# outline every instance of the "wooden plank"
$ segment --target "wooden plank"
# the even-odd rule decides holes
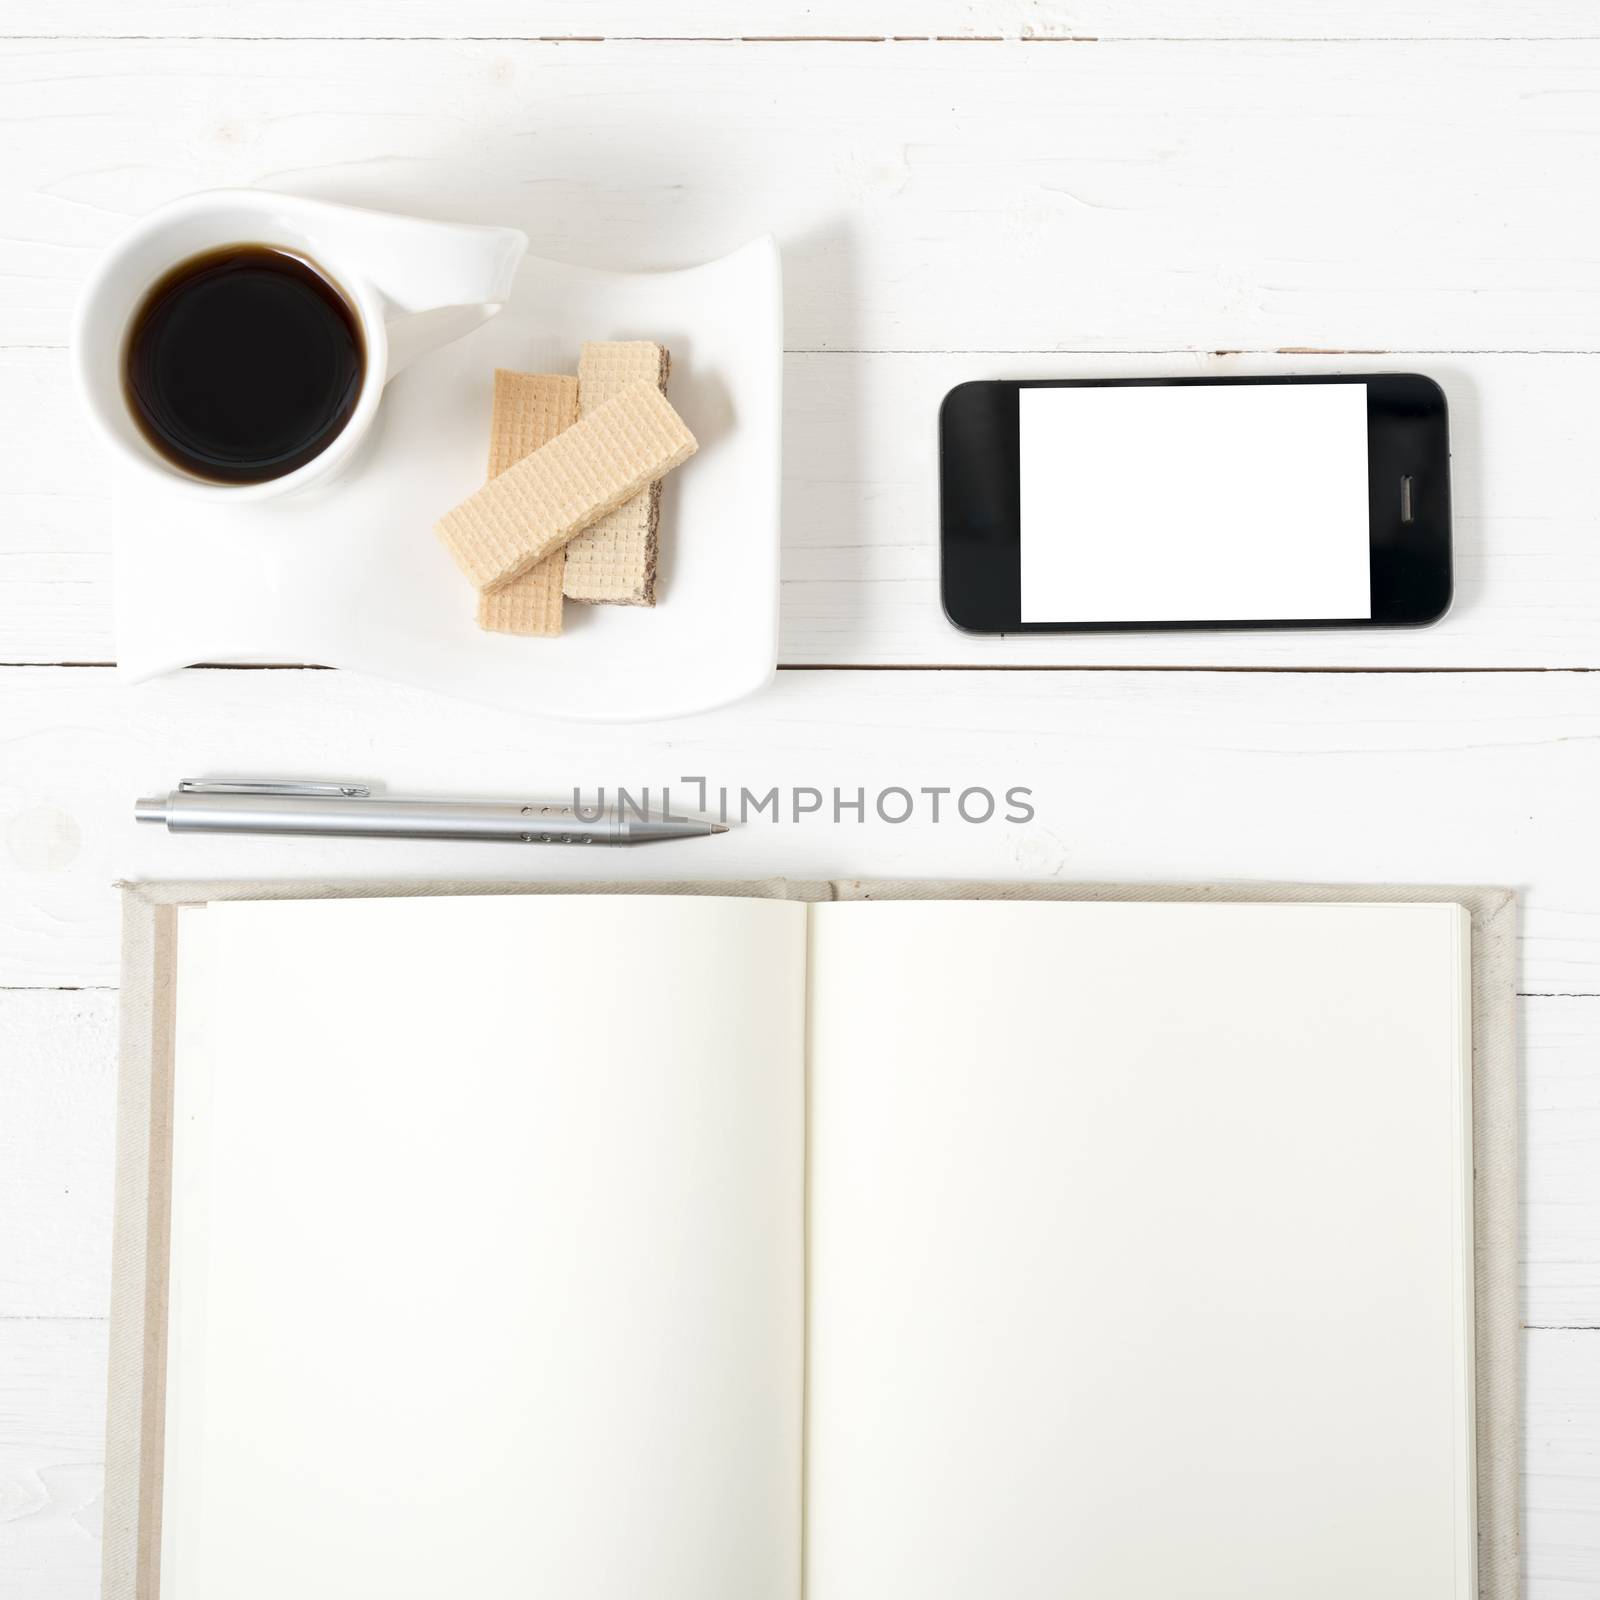
[[[787,251],[789,341],[800,349],[1600,349],[1600,314],[1592,289],[1599,220],[1581,203],[1600,122],[1600,42],[1133,44],[1084,47],[614,44],[334,42],[268,41],[14,41],[0,57],[0,92],[7,106],[7,203],[0,231],[0,344],[62,343],[75,290],[95,253],[126,219],[182,192],[219,183],[272,185],[433,214],[522,225],[539,253],[638,268],[698,261],[771,229]]]
[[[1589,1600],[1600,1588],[1600,1443],[1600,1333],[1552,1330],[1529,1333],[1525,1339],[1523,1526],[1525,1600]]]
[[[1528,1325],[1600,1329],[1600,1000],[1565,997],[1534,997],[1523,999],[1521,1076],[1523,1118],[1522,1245],[1522,1314]]]
[[[12,443],[0,489],[0,660],[37,661],[109,660],[113,659],[109,464],[101,455],[73,394],[66,351],[58,349],[0,349],[0,429]]]
[[[0,671],[0,984],[115,983],[117,876],[496,876],[525,871],[561,878],[706,875],[1054,877],[1066,880],[1307,880],[1502,883],[1524,892],[1523,986],[1530,991],[1600,994],[1600,856],[1589,845],[1600,778],[1600,674],[785,673],[757,699],[704,717],[632,728],[544,724],[344,673],[199,670],[134,688],[91,668]],[[394,792],[570,795],[571,788],[672,786],[680,808],[695,797],[679,779],[695,774],[732,791],[800,787],[822,791],[823,808],[777,822],[756,815],[725,837],[631,851],[527,853],[512,846],[175,836],[132,822],[132,800],[192,776],[262,772],[325,775],[385,780]],[[921,802],[903,825],[878,819],[871,798],[894,786],[1033,790],[1031,822],[972,824]],[[832,788],[868,792],[868,818],[832,814]]]
[[[99,1593],[99,1530],[104,1398],[105,1325],[99,1322],[0,1321],[0,1592],[33,1600],[93,1600]],[[1524,1510],[1525,1600],[1589,1600],[1600,1588],[1600,1521],[1593,1512],[1600,1495],[1600,1333],[1537,1330],[1525,1338],[1526,1357]]]
[[[403,6],[381,0],[232,0],[224,16],[203,0],[57,0],[47,16],[11,13],[0,36],[218,37],[540,37],[629,39],[832,38],[891,41],[900,38],[1071,40],[1308,38],[1317,39],[1594,37],[1593,11],[1580,0],[1534,0],[1516,6],[1503,0],[1463,0],[1453,5],[1355,0],[1321,0],[1316,6],[1288,6],[1268,0],[1210,0],[1202,9],[1178,0],[804,0],[615,0],[601,8],[589,0],[418,0]]]
[[[0,1057],[5,1063],[5,1108],[0,1120],[0,1316],[101,1317],[109,1302],[116,1055],[116,997],[113,991],[0,990]]]
[[[1585,442],[1592,396],[1600,385],[1600,356],[1284,357],[865,354],[792,354],[787,361],[781,659],[790,664],[1526,667],[1600,666],[1600,548],[1593,509],[1600,504],[1600,458]],[[948,625],[938,601],[936,418],[939,399],[952,384],[974,377],[1376,370],[1413,367],[1439,376],[1450,397],[1454,441],[1457,601],[1451,616],[1433,629],[1361,632],[971,637]],[[113,660],[109,471],[75,406],[64,351],[0,349],[0,434],[16,442],[0,487],[0,663]]]
[[[0,1593],[30,1600],[94,1600],[99,1595],[107,1328],[103,1320],[16,1320],[0,1317]]]

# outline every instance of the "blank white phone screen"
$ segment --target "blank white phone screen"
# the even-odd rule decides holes
[[[1023,622],[1077,622],[1339,620],[1371,618],[1366,384],[1331,384],[1019,389],[1020,617]]]

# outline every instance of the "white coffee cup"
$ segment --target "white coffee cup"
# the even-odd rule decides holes
[[[255,190],[217,190],[186,196],[146,216],[115,242],[93,271],[80,299],[73,344],[78,385],[90,415],[115,452],[138,469],[176,489],[233,503],[279,497],[324,482],[348,464],[374,422],[385,383],[418,356],[464,335],[496,313],[508,297],[528,239],[516,229],[443,223]],[[344,427],[317,456],[289,473],[261,482],[222,485],[189,475],[151,446],[129,408],[124,377],[125,346],[131,322],[149,290],[171,269],[197,255],[234,244],[268,245],[308,257],[340,289],[359,322],[366,359],[360,395]]]

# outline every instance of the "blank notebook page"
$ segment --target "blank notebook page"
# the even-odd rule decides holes
[[[552,1599],[794,1600],[799,1577],[803,1268],[803,907],[782,902],[555,895],[217,904],[181,913],[169,1373],[161,1589],[163,1600]]]
[[[1354,1600],[1468,1600],[1473,1588],[1468,917],[1456,906],[887,903],[812,908],[807,1561],[808,1600]]]

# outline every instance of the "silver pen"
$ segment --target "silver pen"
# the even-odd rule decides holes
[[[559,803],[377,797],[365,784],[321,781],[184,781],[171,794],[136,800],[135,817],[140,822],[165,824],[169,832],[248,833],[403,839],[439,839],[539,844],[626,845],[720,834],[728,831],[726,825],[702,819],[649,814],[648,808],[604,809],[586,818],[576,807]]]

